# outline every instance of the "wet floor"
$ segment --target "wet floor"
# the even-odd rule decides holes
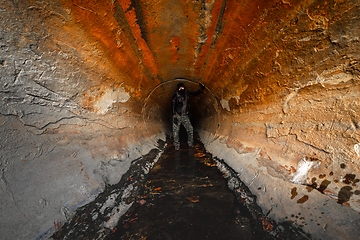
[[[296,229],[289,223],[277,225],[261,213],[261,209],[257,206],[251,193],[247,190],[245,186],[241,187],[242,194],[238,189],[237,194],[229,189],[227,181],[216,165],[220,163],[206,152],[201,142],[197,140],[194,147],[190,148],[183,142],[180,150],[176,152],[170,141],[158,161],[146,176],[140,174],[137,178],[142,179],[136,182],[137,188],[126,201],[133,201],[132,205],[120,219],[112,231],[102,229],[98,226],[100,222],[90,223],[103,204],[98,202],[106,202],[106,196],[100,197],[87,207],[81,208],[73,218],[72,223],[66,225],[54,235],[54,239],[148,239],[230,239],[309,239],[300,229]],[[138,171],[133,169],[126,179],[133,179]],[[85,222],[88,227],[81,229],[77,228]],[[113,194],[117,191],[113,189],[106,194]]]
[[[176,152],[171,144],[150,173],[145,184],[141,190],[137,202],[120,222],[115,233],[106,239],[250,239],[256,235],[260,237],[264,235],[260,225],[256,221],[252,221],[247,211],[236,204],[235,194],[228,188],[225,180],[215,165],[202,150],[197,142],[195,149],[184,147]]]

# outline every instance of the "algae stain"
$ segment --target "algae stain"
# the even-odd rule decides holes
[[[297,190],[297,188],[295,187],[291,189],[291,199],[293,199],[298,195]]]
[[[353,192],[351,192],[352,188],[353,187],[347,186],[341,188],[338,194],[338,199],[337,203],[341,204],[345,202],[348,202],[349,201],[351,196],[352,196]]]
[[[306,186],[307,191],[310,192],[313,190],[314,190],[314,188],[309,186]]]
[[[345,184],[351,184],[354,180],[356,176],[355,174],[346,174],[343,181]]]
[[[356,175],[354,174],[346,174],[344,177],[343,183],[344,182],[346,184],[352,184],[352,186],[356,186],[357,183],[360,182],[360,180],[356,178]]]
[[[307,188],[308,192],[311,192],[312,190],[317,188],[317,184],[316,179],[314,176],[311,180],[311,184],[308,184],[306,188]]]
[[[332,181],[330,181],[326,179],[322,181],[319,188],[318,187],[318,191],[321,191],[319,192],[324,193],[324,191],[328,186],[331,182]]]
[[[309,196],[308,195],[304,195],[302,198],[298,199],[297,203],[301,203],[301,204],[305,202],[309,199]]]
[[[317,188],[316,177],[313,177],[311,180],[311,185],[313,188]]]
[[[328,185],[332,182],[326,179],[323,180],[319,186],[317,182],[316,183],[316,179],[314,176],[311,180],[311,184],[308,184],[306,187],[307,191],[310,192],[315,189],[317,189],[319,192],[324,193],[324,191],[328,186]],[[320,178],[326,177],[325,176],[325,174],[321,175],[320,174]]]

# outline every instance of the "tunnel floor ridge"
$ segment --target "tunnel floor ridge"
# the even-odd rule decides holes
[[[257,239],[312,239],[292,222],[276,223],[263,214],[256,203],[256,198],[241,181],[236,177],[236,173],[221,160],[214,158],[207,152],[202,143],[197,136],[194,148],[187,147],[186,141],[182,141],[180,150],[176,151],[171,141],[167,138],[167,144],[159,142],[159,149],[155,149],[138,161],[134,161],[131,168],[123,177],[119,184],[109,187],[93,202],[79,209],[69,222],[53,235],[53,239],[104,239],[108,240],[119,239]],[[144,163],[147,167],[143,167]]]

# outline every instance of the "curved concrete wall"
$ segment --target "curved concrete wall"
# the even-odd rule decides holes
[[[360,6],[357,0],[308,1],[246,0],[181,1],[169,0],[156,1],[122,0],[109,1],[53,0],[44,2],[0,0],[0,109],[1,159],[0,164],[1,216],[1,232],[5,239],[34,239],[54,230],[79,206],[91,201],[106,185],[118,182],[133,160],[157,147],[156,141],[170,132],[169,123],[170,100],[177,82],[182,81],[191,89],[196,90],[198,82],[206,84],[206,91],[192,101],[192,115],[196,128],[209,151],[226,161],[257,196],[260,207],[274,219],[296,222],[316,238],[327,236],[339,236],[343,239],[350,239],[359,234],[359,158],[360,154],[359,115],[359,38]]]

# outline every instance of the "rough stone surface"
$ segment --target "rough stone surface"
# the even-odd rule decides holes
[[[355,220],[360,210],[359,168],[360,144],[359,66],[360,5],[358,0],[243,0],[178,1],[174,0],[149,1],[135,0],[98,1],[94,0],[62,0],[34,1],[0,0],[0,215],[0,231],[5,239],[33,239],[62,224],[74,209],[92,200],[104,189],[104,185],[117,183],[130,166],[130,162],[154,148],[158,139],[165,139],[165,133],[169,133],[169,103],[177,82],[184,81],[194,91],[199,81],[206,85],[206,91],[191,103],[194,123],[207,149],[220,157],[237,171],[258,197],[260,205],[276,217],[302,223],[307,231],[319,238],[330,235],[351,239],[359,228]],[[336,218],[326,214],[336,211]]]
[[[329,196],[321,192],[319,188],[310,187],[305,185],[296,184],[284,178],[278,163],[273,163],[266,156],[265,159],[260,149],[255,149],[239,152],[237,148],[229,147],[225,142],[220,139],[213,142],[206,147],[218,157],[224,159],[227,164],[238,173],[239,178],[248,186],[252,193],[257,196],[257,202],[262,209],[263,213],[279,222],[286,221],[294,222],[300,226],[315,239],[333,238],[335,235],[342,239],[354,239],[359,235],[360,227],[359,223],[360,217],[358,213],[347,206],[338,204],[335,199],[338,196]]]

